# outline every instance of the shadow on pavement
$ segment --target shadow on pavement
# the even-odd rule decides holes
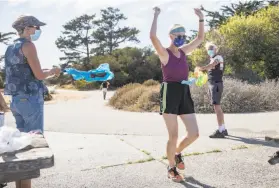
[[[214,188],[214,187],[204,184],[200,182],[194,178],[190,176],[191,177],[185,177],[185,181],[181,183],[183,185],[187,188],[198,188],[202,187],[203,188]]]
[[[233,136],[229,135],[229,136],[225,138],[228,139],[241,142],[248,144],[260,145],[265,146],[271,147],[278,148],[279,145],[273,142],[269,142],[262,140],[254,138],[246,138],[237,136]]]

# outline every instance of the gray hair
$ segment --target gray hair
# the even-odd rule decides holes
[[[205,48],[208,49],[210,47],[212,47],[216,50],[218,50],[218,48],[215,44],[211,42],[208,42],[205,44]]]

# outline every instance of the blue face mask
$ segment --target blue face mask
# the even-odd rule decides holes
[[[41,30],[35,30],[35,33],[32,35],[30,35],[32,41],[34,41],[38,40],[41,34]]]
[[[213,57],[215,54],[214,50],[208,50],[208,55],[211,57]]]
[[[185,38],[184,38],[180,36],[179,36],[175,38],[173,43],[175,43],[173,44],[177,47],[181,47],[185,42]]]

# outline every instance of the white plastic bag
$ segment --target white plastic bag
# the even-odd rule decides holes
[[[21,133],[18,129],[6,126],[4,126],[0,128],[0,154],[3,153],[16,151],[22,149],[31,144],[32,138],[33,137],[29,134],[25,133]]]

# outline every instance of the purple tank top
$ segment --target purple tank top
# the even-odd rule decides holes
[[[189,67],[187,62],[185,53],[181,50],[179,50],[180,52],[180,58],[176,57],[168,48],[167,50],[169,55],[169,59],[167,65],[163,66],[165,65],[161,64],[163,77],[163,81],[166,82],[180,82],[184,80],[188,80]]]

